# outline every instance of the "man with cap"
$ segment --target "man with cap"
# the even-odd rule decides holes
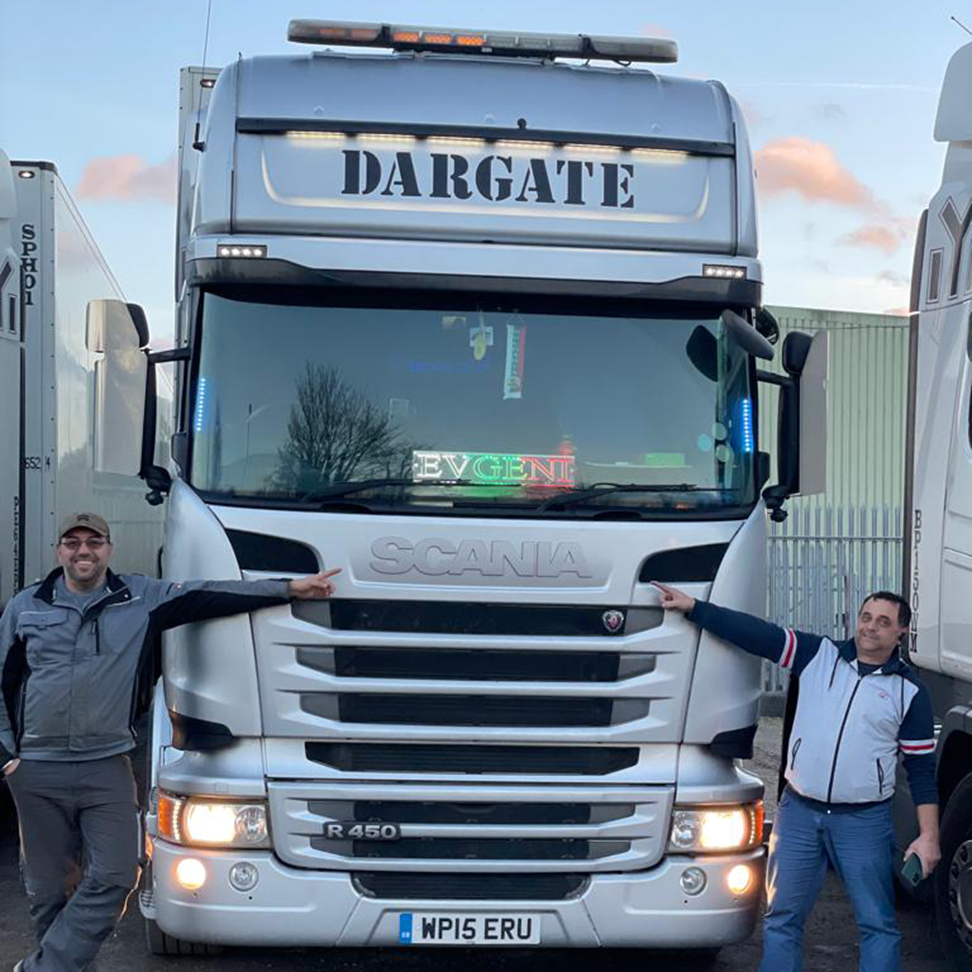
[[[135,784],[127,752],[135,746],[133,722],[151,695],[159,633],[179,625],[287,603],[291,599],[327,598],[332,594],[334,569],[295,580],[165,582],[140,575],[117,575],[108,568],[113,550],[108,522],[94,512],[73,513],[61,524],[56,552],[59,566],[43,580],[12,597],[0,619],[0,765],[18,810],[30,913],[39,947],[16,965],[16,972],[66,972],[88,968],[123,911],[128,896],[137,881],[140,834]]]

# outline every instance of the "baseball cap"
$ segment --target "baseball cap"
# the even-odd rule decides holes
[[[106,520],[97,514],[89,512],[80,512],[69,515],[62,521],[58,535],[59,539],[76,527],[90,530],[110,541],[110,529]]]

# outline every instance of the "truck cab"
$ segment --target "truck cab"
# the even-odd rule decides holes
[[[142,461],[155,500],[167,493],[165,571],[168,578],[291,576],[341,566],[336,597],[188,627],[167,634],[154,728],[149,870],[141,901],[158,951],[185,943],[311,945],[505,944],[714,948],[747,937],[756,918],[763,873],[761,782],[737,765],[751,750],[760,692],[759,663],[661,610],[653,579],[755,614],[765,610],[765,517],[793,493],[820,489],[819,420],[827,353],[822,341],[791,341],[780,378],[756,367],[773,354],[774,322],[762,311],[752,163],[742,112],[720,83],[673,78],[628,63],[674,60],[672,41],[293,21],[290,39],[316,45],[308,55],[244,58],[220,71],[184,71],[177,277],[179,416],[170,470]],[[781,387],[779,475],[768,489],[769,457],[759,451],[758,380]]]

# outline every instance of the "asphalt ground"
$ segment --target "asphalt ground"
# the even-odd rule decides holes
[[[538,950],[433,948],[373,949],[231,949],[212,957],[160,958],[145,952],[142,922],[134,896],[122,921],[99,955],[98,972],[259,972],[270,969],[291,972],[383,972],[392,960],[402,972],[566,972],[601,969],[607,960],[613,972],[684,972],[705,967],[722,972],[752,972],[758,968],[761,947],[759,930],[750,941],[724,948],[710,967],[693,960],[691,953],[663,953],[637,949],[599,950]],[[852,972],[858,968],[857,934],[850,906],[836,877],[830,874],[806,929],[805,972]],[[8,830],[0,836],[0,972],[7,972],[33,945],[19,874],[16,834]],[[912,904],[899,906],[899,920],[904,938],[904,972],[943,972],[947,968],[937,941],[932,913],[928,906]],[[780,719],[764,719],[757,737],[755,759],[747,766],[767,782],[769,811],[771,817],[779,746]]]

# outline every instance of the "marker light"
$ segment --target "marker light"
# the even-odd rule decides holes
[[[176,880],[185,890],[194,891],[199,889],[205,884],[207,876],[205,866],[201,861],[191,858],[184,858],[177,863],[175,870]]]
[[[241,244],[218,244],[217,249],[217,253],[219,257],[240,258],[265,258],[267,254],[266,246],[261,245]]]
[[[753,432],[753,425],[752,402],[749,398],[743,398],[740,404],[741,426],[741,451],[744,453],[753,453],[755,442]]]
[[[717,265],[705,264],[703,267],[703,276],[709,278],[738,279],[746,279],[747,272],[745,267],[726,265]]]
[[[706,885],[707,881],[705,872],[699,868],[691,867],[684,870],[680,876],[680,886],[685,894],[691,896],[696,896],[702,892]]]
[[[33,170],[28,170],[18,170],[18,176],[23,179],[31,179],[35,178],[36,174]]]
[[[476,31],[463,29],[311,20],[291,20],[288,29],[288,41],[315,44],[330,42],[341,45],[364,46],[409,50],[463,51],[468,53],[540,57],[599,58],[612,60],[671,63],[677,60],[677,44],[669,39],[583,35]]]
[[[746,892],[749,888],[752,882],[752,869],[746,865],[741,864],[732,868],[727,875],[727,885],[729,889],[733,894],[740,895]]]
[[[761,800],[754,803],[725,807],[703,808],[677,808],[673,814],[669,845],[670,850],[694,853],[750,849],[761,843],[763,827],[763,805]]]
[[[247,862],[238,862],[230,869],[228,877],[229,882],[234,889],[241,892],[247,892],[252,890],[258,882],[259,878],[259,872],[254,864]]]

